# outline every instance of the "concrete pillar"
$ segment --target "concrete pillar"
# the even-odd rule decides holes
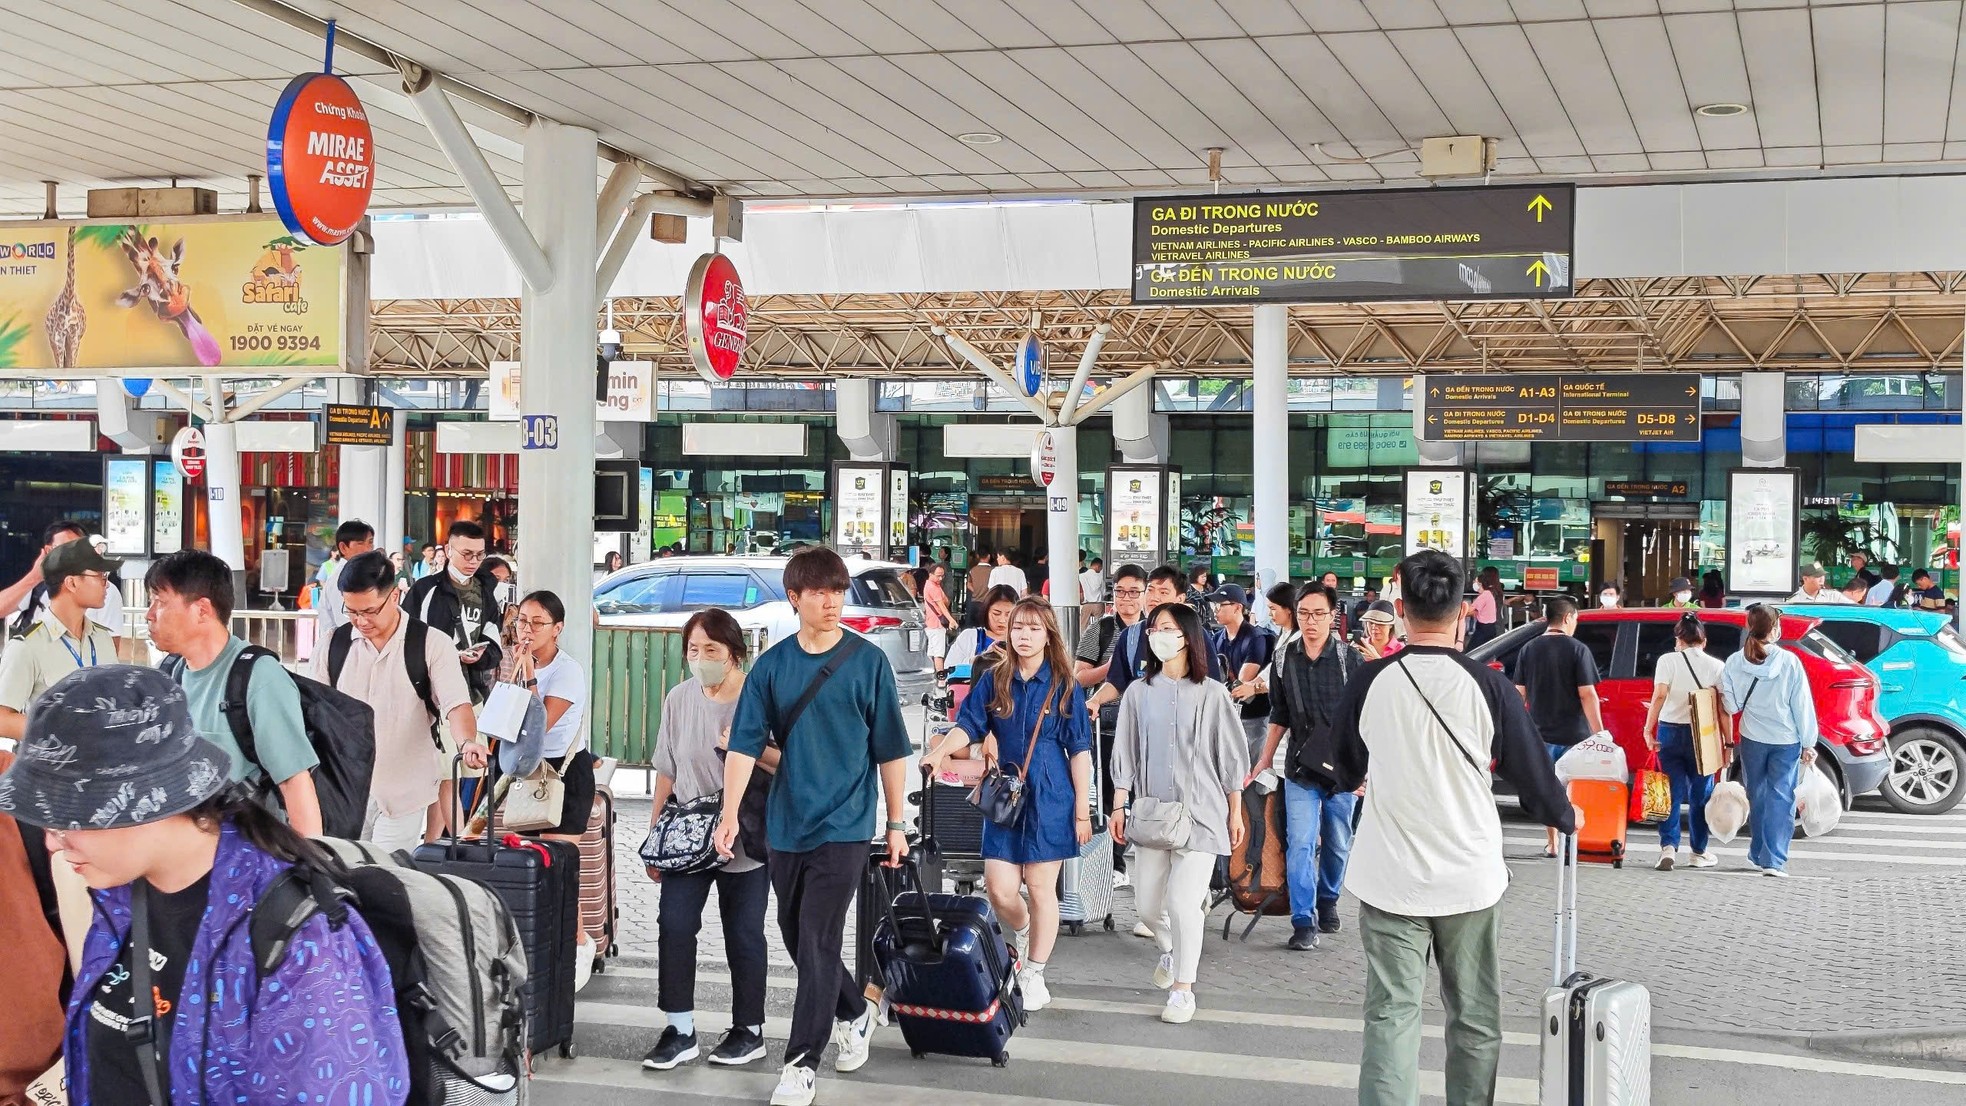
[[[854,461],[899,461],[895,415],[876,413],[877,382],[863,377],[845,377],[835,381],[836,430]]]
[[[1288,308],[1282,305],[1260,305],[1253,308],[1253,517],[1256,550],[1255,565],[1259,593],[1289,577],[1289,463],[1287,382],[1288,378]],[[1267,603],[1253,604],[1258,622],[1269,622]]]
[[[593,278],[597,261],[596,136],[593,130],[536,119],[527,128],[524,150],[523,220],[548,257],[554,280],[548,288],[526,287],[521,303],[521,414],[557,416],[560,437],[556,448],[521,450],[519,465],[519,551],[526,590],[552,590],[565,604],[569,614],[560,642],[585,668],[592,665],[590,538],[593,513],[593,462],[595,441],[594,364],[597,337]]]
[[[1112,417],[1112,434],[1116,448],[1125,462],[1139,464],[1164,464],[1170,448],[1167,416],[1155,414],[1152,409],[1154,387],[1151,383],[1134,389],[1119,397],[1108,407]]]
[[[1056,459],[1056,474],[1046,493],[1047,544],[1050,597],[1061,627],[1074,647],[1081,599],[1077,575],[1077,552],[1081,547],[1079,497],[1080,485],[1076,427],[1050,428]]]
[[[211,545],[210,552],[224,561],[234,570],[235,602],[243,598],[246,564],[243,533],[241,456],[238,449],[236,423],[207,422],[203,428],[206,445],[206,470],[204,474]]]
[[[1741,437],[1742,463],[1744,467],[1782,467],[1786,461],[1786,382],[1784,372],[1743,372],[1741,379]]]

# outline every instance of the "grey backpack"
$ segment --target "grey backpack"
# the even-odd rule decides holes
[[[332,928],[345,924],[350,906],[369,925],[391,971],[411,1081],[408,1103],[465,1103],[506,1106],[520,1102],[525,1070],[524,987],[528,970],[520,934],[506,907],[486,885],[465,879],[427,873],[412,866],[405,854],[387,855],[367,843],[319,837],[313,842],[331,855],[326,869],[298,863],[261,893],[251,919],[252,947],[260,975],[268,975],[284,961],[296,931],[317,913],[326,915]]]

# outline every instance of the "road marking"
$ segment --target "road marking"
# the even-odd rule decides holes
[[[1782,1054],[1756,1053],[1705,1047],[1655,1043],[1652,1047],[1652,1055],[1707,1062],[1773,1067],[1788,1070],[1804,1070],[1827,1074],[1844,1075],[1883,1081],[1898,1081],[1960,1086],[1966,1086],[1966,1072],[1882,1065],[1829,1059],[1809,1054]]]
[[[1830,861],[1882,865],[1909,865],[1966,867],[1966,857],[1900,857],[1861,853],[1826,852],[1810,848],[1791,848],[1788,855],[1792,859]],[[1650,867],[1652,863],[1643,856],[1644,845],[1633,845],[1626,855],[1627,863],[1635,867]],[[1544,847],[1543,838],[1512,837],[1504,839],[1508,845]],[[1746,859],[1747,849],[1715,846],[1710,850],[1724,856]],[[1526,856],[1512,859],[1530,860]],[[1798,842],[1810,839],[1797,838]],[[1539,856],[1533,859],[1545,859]]]
[[[769,1098],[777,1082],[777,1075],[759,1071],[741,1071],[704,1065],[689,1065],[667,1072],[648,1071],[634,1061],[582,1057],[571,1061],[554,1060],[538,1063],[534,1078],[541,1082],[585,1086],[601,1086],[653,1092],[659,1096],[678,1095],[763,1101]],[[987,1104],[994,1106],[1080,1106],[1065,1100],[883,1083],[867,1079],[847,1079],[828,1072],[818,1082],[818,1103],[854,1103],[863,1106],[909,1106],[914,1103]]]
[[[1009,1049],[1018,1061],[1062,1064],[1081,1068],[1108,1069],[1335,1088],[1357,1088],[1360,1066],[1339,1062],[1073,1041],[1037,1037],[1027,1034],[1014,1038]],[[650,1007],[579,1001],[575,1020],[596,1021],[611,1025],[653,1029],[667,1025],[667,1015]],[[1495,1102],[1532,1106],[1540,1101],[1535,1079],[1499,1078]],[[1421,1094],[1435,1098],[1445,1098],[1444,1072],[1423,1070],[1418,1073]],[[873,1046],[898,1052],[908,1048],[897,1031],[876,1035]],[[766,1021],[765,1036],[782,1040],[790,1030],[789,1018],[768,1017]],[[729,1021],[729,1012],[698,1010],[698,1023],[721,1027]],[[855,1082],[855,1091],[866,1085]]]
[[[1925,825],[1907,822],[1874,823],[1854,820],[1851,816],[1846,815],[1839,823],[1838,832],[1848,829],[1854,829],[1860,831],[1944,835],[1966,835],[1966,824],[1951,826]]]

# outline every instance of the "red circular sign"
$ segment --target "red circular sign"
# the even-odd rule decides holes
[[[198,480],[206,470],[206,442],[201,430],[193,426],[181,428],[174,436],[170,448],[172,458],[177,468],[190,480]]]
[[[365,110],[349,83],[331,74],[315,73],[296,76],[283,91],[273,113],[267,136],[268,183],[276,208],[288,230],[319,245],[337,245],[350,237],[367,211],[374,185],[374,143]]]
[[[726,382],[735,375],[748,341],[748,308],[741,280],[733,263],[724,254],[712,253],[701,256],[691,270],[682,301],[686,335],[692,361],[700,375],[712,383]]]

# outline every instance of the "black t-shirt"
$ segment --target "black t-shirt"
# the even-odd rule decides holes
[[[1517,662],[1516,683],[1527,689],[1529,711],[1546,743],[1569,746],[1585,740],[1591,733],[1577,692],[1583,687],[1596,685],[1599,681],[1596,663],[1588,647],[1568,634],[1546,633],[1524,647]]]
[[[1245,665],[1255,663],[1260,669],[1268,667],[1274,653],[1275,637],[1269,630],[1245,621],[1239,633],[1233,638],[1227,637],[1224,629],[1224,653],[1228,662],[1224,674],[1230,680],[1235,680]],[[1270,711],[1268,695],[1259,695],[1240,705],[1242,718],[1268,718]]]
[[[115,963],[103,977],[90,1004],[87,1034],[90,1067],[89,1094],[91,1101],[136,1104],[150,1102],[136,1050],[126,1036],[126,1028],[134,1016],[129,944],[127,940]],[[151,966],[158,1034],[157,1051],[164,1060],[161,1071],[166,1081],[165,1092],[168,1096],[171,1031],[188,960],[209,899],[210,873],[173,895],[150,889]]]

